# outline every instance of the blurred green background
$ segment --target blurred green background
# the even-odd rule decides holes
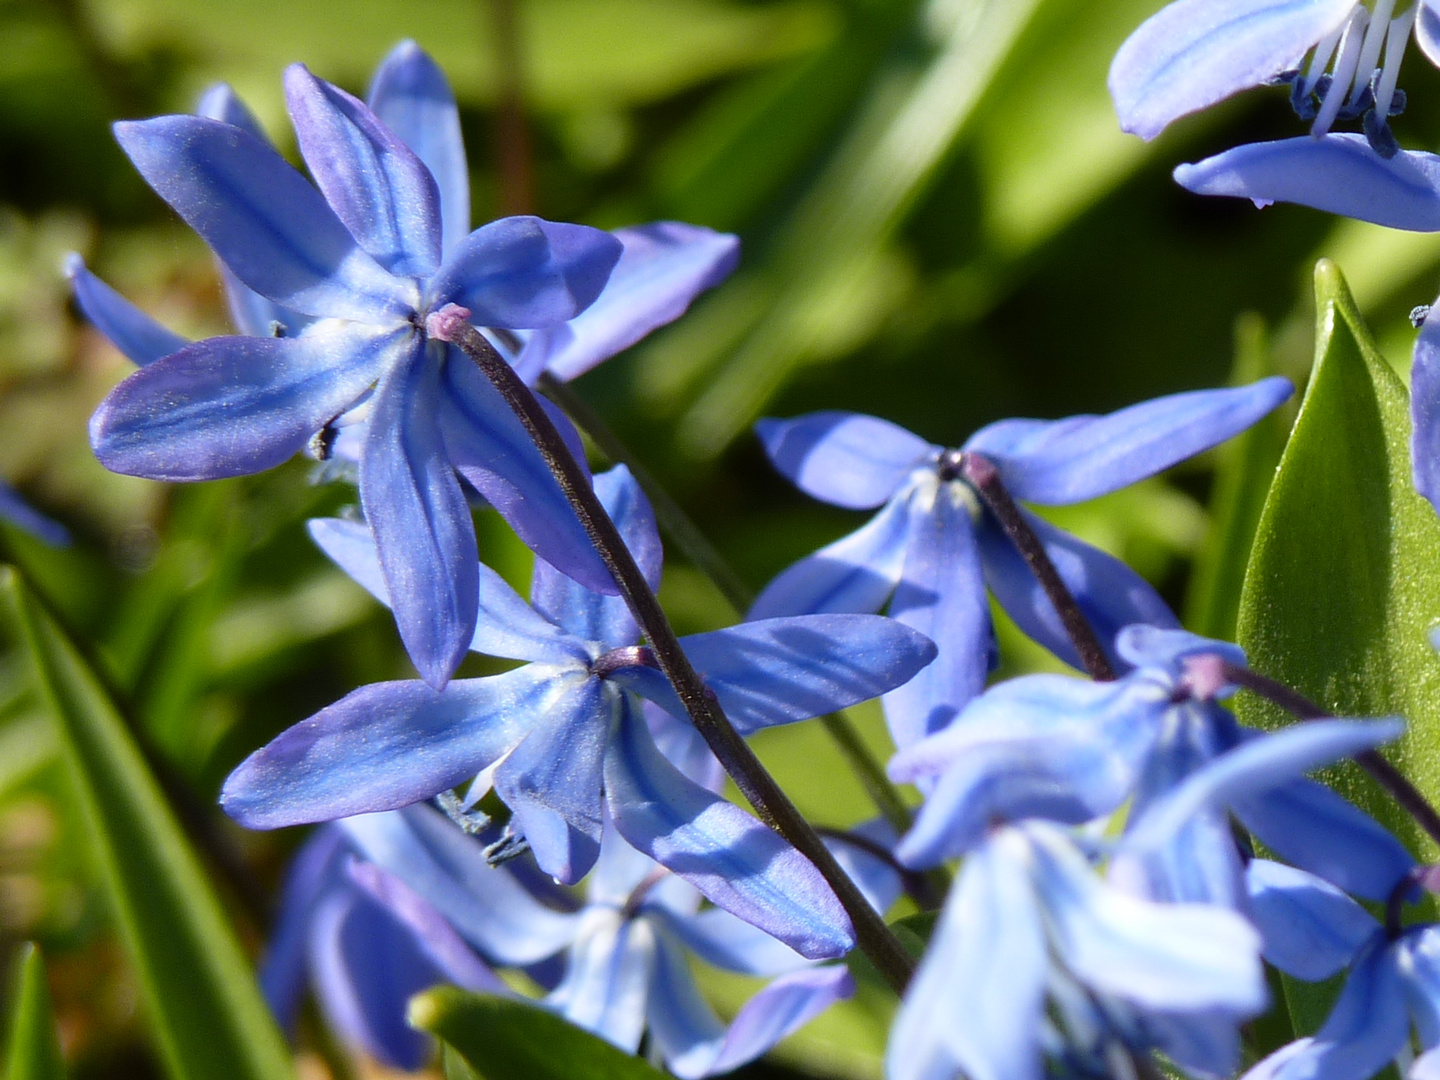
[[[1119,133],[1103,82],[1111,54],[1156,0],[311,0],[0,0],[0,473],[75,532],[78,545],[60,553],[1,526],[7,549],[100,658],[158,751],[206,808],[232,765],[274,734],[360,684],[409,672],[389,617],[308,545],[303,520],[354,501],[344,485],[315,486],[303,461],[258,478],[177,488],[106,474],[87,450],[86,417],[129,365],[70,308],[59,262],[70,249],[166,325],[196,337],[226,330],[215,270],[203,246],[138,179],[109,136],[111,120],[188,109],[211,82],[230,81],[293,158],[279,75],[295,59],[357,94],[393,43],[412,36],[447,69],[461,101],[477,223],[520,208],[606,227],[670,217],[735,231],[744,239],[742,269],[679,322],[576,384],[756,589],[793,559],[857,526],[862,517],[811,503],[770,471],[748,429],[754,418],[835,407],[877,413],[948,445],[993,419],[1109,410],[1151,395],[1220,384],[1230,377],[1239,322],[1251,369],[1304,376],[1310,351],[1309,269],[1322,253],[1340,263],[1397,370],[1409,361],[1409,308],[1434,296],[1440,240],[1340,222],[1301,209],[1195,198],[1169,181],[1171,167],[1241,141],[1297,133],[1282,91],[1255,93],[1182,123],[1151,145]],[[77,1076],[158,1076],[129,969],[111,928],[56,757],[54,738],[14,654],[6,654],[0,683],[0,956],[26,937],[45,942],[67,1055]],[[1180,608],[1209,534],[1210,461],[1056,517],[1069,528],[1133,562]],[[749,1073],[877,1077],[886,1020],[883,992],[866,990]],[[873,811],[814,725],[767,734],[758,748],[804,809],[822,824],[849,825]],[[676,559],[662,594],[682,631],[714,627],[735,617],[703,575]],[[1405,146],[1440,147],[1440,76],[1412,54],[1402,80],[1414,106],[1395,126]],[[209,810],[269,890],[300,835],[245,835]],[[493,518],[481,516],[481,554],[519,584],[529,557]],[[1047,662],[1006,631],[1007,671]],[[231,891],[237,926],[258,951],[263,927]],[[877,709],[857,713],[878,754],[888,754]],[[733,1009],[751,984],[715,979],[716,998]],[[307,1053],[307,1078],[327,1068]]]

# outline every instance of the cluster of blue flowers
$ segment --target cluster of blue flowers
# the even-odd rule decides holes
[[[190,343],[154,322],[73,259],[67,268],[84,314],[139,367],[106,398],[90,424],[95,454],[114,471],[179,482],[257,473],[309,451],[326,478],[358,486],[358,513],[309,523],[315,544],[391,611],[420,678],[363,686],[253,752],[224,783],[224,810],[251,829],[323,822],[295,859],[261,981],[279,1018],[291,1019],[308,982],[345,1041],[392,1065],[419,1067],[431,1048],[403,1022],[405,999],[437,980],[500,995],[532,990],[547,1009],[686,1078],[724,1073],[756,1057],[855,988],[842,956],[870,944],[860,916],[888,911],[923,872],[960,868],[895,1020],[887,1062],[889,1080],[1152,1076],[1154,1054],[1194,1077],[1229,1076],[1242,1066],[1242,1027],[1268,1008],[1265,963],[1304,981],[1349,975],[1326,1025],[1252,1067],[1254,1080],[1365,1080],[1396,1059],[1411,1080],[1440,1076],[1440,926],[1401,922],[1401,910],[1435,883],[1388,831],[1305,772],[1394,740],[1400,720],[1320,719],[1268,735],[1243,728],[1221,704],[1247,676],[1237,647],[1187,634],[1161,597],[1132,569],[1014,505],[1080,503],[1148,478],[1247,429],[1291,396],[1288,380],[1166,396],[1103,416],[997,421],[950,449],[874,417],[831,411],[757,426],[772,464],[811,497],[876,516],[778,575],[739,625],[678,641],[710,704],[699,707],[545,444],[445,326],[465,319],[526,383],[575,377],[673,319],[736,266],[736,238],[671,221],[609,231],[518,216],[470,229],[468,174],[453,95],[432,60],[408,42],[384,60],[365,103],[295,66],[286,73],[287,102],[311,183],[282,158],[227,87],[207,93],[197,113],[116,125],[120,143],[147,181],[214,249],[239,333]],[[1284,81],[1310,135],[1231,151],[1176,173],[1191,190],[1298,202],[1408,228],[1440,228],[1440,159],[1398,148],[1388,121],[1405,103],[1396,78],[1409,34],[1440,58],[1440,8],[1425,0],[1178,0],[1141,27],[1116,57],[1110,81],[1124,127],[1144,136],[1246,87]],[[888,774],[925,796],[907,832],[878,821],[824,841],[834,863],[822,866],[768,804],[755,816],[723,797],[728,758],[699,713],[715,708],[739,737],[879,697],[897,750]],[[658,586],[664,557],[648,497],[623,465],[586,480],[650,591]],[[1440,320],[1416,351],[1416,479],[1427,498],[1440,494]],[[494,507],[537,556],[528,600],[477,558],[472,509]],[[1029,637],[1094,678],[1038,674],[986,686],[998,660],[991,597]],[[727,1025],[702,998],[690,958],[769,980]],[[519,664],[484,678],[452,678],[469,650]],[[546,403],[559,442],[585,467],[576,429]],[[845,905],[835,873],[847,876],[870,909]],[[1386,907],[1383,925],[1352,897]]]

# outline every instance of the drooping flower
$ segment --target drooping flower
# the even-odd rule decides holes
[[[941,729],[983,688],[994,648],[986,586],[1023,631],[1072,664],[1079,662],[1056,612],[1019,554],[961,473],[965,453],[989,459],[1014,498],[1053,506],[1083,501],[1123,488],[1217,444],[1250,426],[1290,396],[1290,383],[1275,377],[1247,387],[1166,396],[1104,416],[1081,416],[1050,422],[1014,418],[985,426],[956,451],[936,446],[885,420],[853,413],[821,412],[787,421],[761,420],[756,429],[774,465],[809,495],[841,507],[882,510],[867,525],[788,568],[767,586],[752,609],[751,617],[818,612],[874,612],[886,606],[892,616],[930,636],[940,648],[939,658],[921,676],[885,697],[886,721],[899,748]],[[1027,513],[1055,566],[1114,660],[1113,635],[1130,622],[1175,627],[1176,619],[1152,588],[1125,565]]]
[[[469,795],[476,800],[491,786],[512,810],[515,845],[523,838],[544,871],[568,883],[578,880],[596,861],[606,808],[623,838],[699,888],[713,902],[774,933],[806,955],[833,956],[850,945],[849,923],[818,872],[780,837],[738,808],[684,777],[657,752],[632,690],[678,710],[673,693],[638,642],[638,629],[621,599],[592,592],[537,560],[529,605],[489,569],[480,565],[475,650],[529,663],[501,675],[455,681],[440,692],[417,680],[366,686],[286,732],[243,762],[226,782],[221,799],[228,813],[249,827],[269,828],[387,810],[415,803],[483,774]],[[681,639],[689,657],[741,734],[818,715],[880,695],[909,678],[935,655],[924,636],[894,621],[866,615],[823,615],[760,621]],[[625,468],[619,467],[596,479],[596,489],[652,586],[658,584],[662,553],[649,505]],[[326,519],[312,524],[312,534],[330,556],[380,600],[388,599],[373,539],[359,523]]]

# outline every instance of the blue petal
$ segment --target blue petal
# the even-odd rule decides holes
[[[397,276],[426,277],[439,268],[441,257],[440,196],[434,179],[419,158],[358,99],[315,77],[303,64],[292,64],[284,73],[287,102],[303,158],[327,202],[357,241],[381,265]]]
[[[300,339],[221,337],[202,340],[135,372],[113,390],[90,419],[90,438],[96,456],[112,471],[157,479],[187,481],[251,474],[279,465],[304,448],[311,437],[364,393],[390,359],[404,330],[365,334],[357,324],[334,322],[313,327],[311,333]]]
[[[89,271],[80,255],[72,253],[65,260],[65,272],[71,283],[76,302],[87,319],[129,359],[140,367],[180,350],[189,344],[188,340],[160,325]]]
[[[268,143],[234,126],[199,117],[165,116],[144,121],[116,123],[114,131],[124,150],[150,185],[198,232],[241,281],[273,301],[310,315],[340,317],[369,322],[406,318],[417,302],[412,285],[389,274],[359,246],[322,197]]]
[[[479,586],[477,626],[469,649],[491,656],[554,663],[587,663],[590,658],[583,645],[548,620],[536,613],[498,574],[483,564],[478,564]],[[391,605],[373,535],[363,522],[335,518],[311,519],[306,525],[313,540],[341,569],[384,605]]]
[[[323,826],[312,835],[293,858],[287,871],[279,903],[279,913],[257,975],[262,993],[281,1027],[292,1032],[305,986],[306,947],[316,907],[330,893],[343,888],[340,861],[344,857],[344,834],[335,827]]]
[[[228,84],[222,82],[211,86],[202,95],[194,111],[198,116],[222,122],[240,128],[258,139],[268,141],[265,132],[252,112]]]
[[[469,177],[457,106],[448,81],[437,65],[414,41],[406,40],[395,47],[377,69],[368,94],[370,107],[381,122],[411,149],[432,175],[438,188],[442,235],[442,252],[448,256],[470,232]]]
[[[367,858],[395,874],[434,905],[465,939],[491,961],[508,966],[530,966],[569,946],[578,931],[577,915],[553,910],[536,900],[507,869],[489,867],[480,844],[424,803],[403,810],[348,818],[338,823]]]
[[[600,643],[611,648],[632,645],[641,635],[622,597],[596,593],[543,561],[535,562],[530,598],[535,608],[580,640]],[[663,561],[663,550],[650,503],[626,467],[622,464],[594,478],[593,488],[653,591],[659,587]]]
[[[449,256],[430,287],[433,309],[451,301],[471,311],[475,325],[515,329],[538,328],[566,322],[584,310],[598,297],[623,250],[620,241],[608,233],[585,226],[550,222],[533,216],[517,216],[492,221],[471,233]]]
[[[659,909],[647,909],[647,915],[705,963],[721,969],[754,976],[773,977],[809,967],[811,962],[765,931],[722,909],[711,907],[692,915],[679,915]]]
[[[64,526],[37,511],[30,506],[7,484],[0,480],[0,518],[35,536],[53,547],[67,547],[71,542],[70,533]]]
[[[891,422],[863,414],[824,410],[790,420],[761,419],[754,427],[774,467],[804,491],[816,499],[851,509],[869,509],[888,501],[916,468],[935,456],[939,449]]]
[[[835,836],[823,837],[825,843],[848,876],[853,880],[869,904],[883,916],[899,900],[904,891],[904,884],[894,862],[880,858],[873,852],[849,840]],[[847,830],[849,835],[866,840],[893,854],[899,839],[893,827],[882,818],[876,818]]]
[[[1275,376],[1245,387],[1188,392],[1154,399],[1102,416],[1077,416],[1053,422],[1017,419],[1001,421],[981,429],[965,444],[965,450],[980,453],[996,465],[1010,494],[1019,500],[1054,505],[1084,501],[1124,488],[1212,447],[1250,427],[1290,397],[1294,390],[1288,379]]]
[[[657,933],[655,970],[647,1007],[647,1027],[669,1071],[685,1080],[706,1076],[716,1060],[725,1036],[725,1027],[700,992],[683,951],[661,933]]]
[[[685,652],[740,733],[814,717],[872,699],[908,679],[935,657],[935,647],[929,639],[893,620],[867,615],[817,615],[755,621],[680,639]],[[615,673],[614,679],[647,695],[654,687],[652,669],[629,669]],[[662,706],[673,701],[663,690],[655,698]]]
[[[959,1072],[974,1080],[1037,1080],[1042,1075],[1039,1042],[1049,961],[1041,918],[1026,871],[1024,849],[1017,850],[1016,837],[1004,834],[974,852],[966,861],[943,910],[937,930],[908,990],[891,1032],[885,1061],[888,1080],[948,1080]]]
[[[893,592],[902,572],[909,538],[910,520],[909,499],[894,499],[860,529],[823,548],[784,570],[763,589],[747,616],[754,619],[827,612],[877,612]]]
[[[590,908],[583,917],[585,926],[568,956],[568,968],[563,981],[544,1002],[573,1023],[601,1037],[631,1054],[637,1051],[644,1028],[646,1005],[656,963],[656,945],[653,930],[644,919],[625,920],[613,909]]]
[[[626,707],[605,757],[606,800],[617,829],[627,841],[698,888],[710,901],[774,935],[805,957],[826,959],[844,954],[855,944],[848,917],[817,869],[783,839],[742,810],[689,781],[658,753],[644,724],[632,708]]]
[[[1262,206],[1279,201],[1299,204],[1323,211],[1399,229],[1427,232],[1440,230],[1440,156],[1404,150],[1388,161],[1374,152],[1363,135],[1332,132],[1318,139],[1308,136],[1270,142],[1243,145],[1194,164],[1182,164],[1174,170],[1175,181],[1194,193],[1248,198]]]
[[[1022,511],[1114,664],[1119,660],[1113,645],[1119,631],[1130,624],[1141,623],[1164,628],[1179,628],[1178,619],[1150,585],[1125,564],[1027,512]],[[1050,601],[1016,549],[987,512],[981,520],[979,532],[981,556],[989,589],[1020,629],[1064,661],[1078,668],[1082,665]]]
[[[1264,938],[1264,959],[1288,974],[1310,981],[1326,980],[1348,966],[1361,946],[1381,929],[1374,918],[1338,888],[1306,872],[1264,859],[1253,859],[1245,869],[1251,904],[1250,915]]]
[[[586,874],[595,862],[602,833],[602,785],[605,748],[620,692],[595,677],[576,681],[551,705],[524,740],[497,769],[494,779],[495,791],[513,811],[513,823],[529,842],[540,869],[565,884],[573,884]]]
[[[595,592],[615,593],[618,589],[533,441],[498,392],[463,355],[453,351],[445,367],[447,393],[443,397],[439,419],[450,460],[463,477],[476,488],[538,556]],[[562,419],[561,434],[571,427]]]
[[[1412,927],[1405,932],[1397,944],[1397,969],[1402,973],[1407,999],[1421,1047],[1428,1051],[1440,1046],[1440,927],[1433,923]],[[1415,1080],[1412,1071],[1410,1080]]]
[[[1157,667],[1165,669],[1175,675],[1180,675],[1181,660],[1197,654],[1214,654],[1231,663],[1244,668],[1247,662],[1243,649],[1234,644],[1207,638],[1183,630],[1137,624],[1124,628],[1115,638],[1115,651],[1120,658],[1137,667]]]
[[[1414,486],[1418,492],[1435,506],[1440,506],[1440,317],[1427,319],[1416,340],[1411,375],[1411,410],[1412,426],[1411,449]]]
[[[1440,6],[1433,0],[1419,0],[1415,32],[1416,40],[1422,51],[1433,65],[1440,66]]]
[[[1123,43],[1110,68],[1109,85],[1123,129],[1149,140],[1175,119],[1213,104],[1242,90],[1266,84],[1272,77],[1297,63],[1314,44],[1340,25],[1353,7],[1353,0],[1177,0],[1146,21]]]
[[[516,366],[525,373],[547,371],[563,381],[573,379],[642,339],[652,331],[679,318],[698,294],[722,282],[738,265],[739,241],[736,236],[685,223],[664,221],[614,230],[614,235],[625,249],[598,298],[582,314],[565,324],[539,330],[527,342]]]
[[[467,651],[475,633],[479,585],[473,520],[436,423],[442,392],[439,367],[424,344],[388,373],[375,390],[373,411],[360,463],[361,503],[373,533],[401,637],[421,676],[436,689],[442,689]]]
[[[472,777],[513,748],[564,684],[549,665],[530,665],[498,676],[454,682],[440,693],[417,681],[378,683],[363,687],[290,729],[247,758],[226,780],[220,803],[231,817],[250,828],[274,828],[397,808],[425,799]]]
[[[883,709],[896,748],[903,749],[949,724],[960,710],[984,688],[994,644],[987,594],[967,492],[961,485],[941,483],[932,502],[917,497],[911,501],[910,538],[902,574],[888,610],[893,618],[936,643],[937,658],[908,682],[886,694]]]

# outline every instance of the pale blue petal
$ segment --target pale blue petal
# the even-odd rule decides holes
[[[916,468],[934,457],[940,449],[891,422],[863,414],[831,411],[813,413],[791,420],[761,419],[754,427],[774,467],[812,497],[849,509],[875,508],[890,499]]]
[[[1416,340],[1411,375],[1411,413],[1412,425],[1411,448],[1413,479],[1416,490],[1434,506],[1440,506],[1440,316],[1426,319]]]
[[[453,682],[441,693],[418,681],[378,683],[363,687],[286,731],[242,762],[225,782],[220,803],[232,818],[251,828],[272,828],[398,808],[430,797],[475,775],[516,745],[564,684],[553,666],[532,664],[498,676]]]
[[[1360,947],[1381,929],[1375,919],[1344,892],[1314,875],[1266,859],[1253,859],[1245,870],[1250,899],[1250,916],[1263,936],[1265,960],[1288,974],[1311,982],[1330,978],[1350,964]]]
[[[853,931],[842,907],[815,867],[778,835],[745,812],[686,779],[658,753],[642,720],[628,707],[605,756],[606,800],[618,831],[630,843],[694,885],[715,904],[768,931],[806,957],[821,959],[842,955],[854,945]]]
[[[823,840],[845,872],[855,883],[870,906],[884,916],[904,893],[904,884],[900,874],[893,862],[881,858],[855,843],[835,836],[824,836]],[[847,830],[848,834],[867,840],[893,855],[899,839],[892,825],[883,818],[876,818]]]
[[[655,934],[656,953],[654,975],[649,995],[646,1020],[648,1030],[669,1072],[683,1079],[705,1076],[716,1059],[725,1037],[725,1026],[700,992],[683,950],[670,940],[660,927]]]
[[[379,322],[405,318],[417,301],[412,285],[391,275],[360,247],[317,190],[304,180],[268,143],[232,125],[194,116],[165,116],[143,121],[126,121],[115,124],[116,138],[144,178],[204,239],[241,281],[273,301],[307,314]]]
[[[451,301],[469,310],[476,325],[514,329],[537,328],[566,322],[587,308],[600,293],[623,250],[620,241],[608,233],[585,226],[551,222],[532,216],[515,216],[493,221],[475,230],[450,253],[429,289],[433,309]]]
[[[809,967],[811,962],[765,931],[720,908],[708,908],[688,917],[662,911],[648,911],[648,915],[704,962],[720,969],[755,976],[773,977]]]
[[[474,528],[470,509],[451,464],[436,420],[442,395],[439,369],[426,345],[418,344],[413,354],[387,373],[375,391],[373,412],[360,463],[360,492],[363,509],[374,536],[400,636],[423,679],[437,689],[442,689],[468,650],[475,632],[479,589]]]
[[[65,273],[71,284],[77,305],[85,316],[117,349],[138,366],[145,366],[188,345],[188,340],[162,326],[89,271],[78,254],[72,253],[65,260]]]
[[[157,479],[187,481],[251,474],[283,463],[305,447],[312,436],[364,393],[393,355],[403,331],[375,332],[352,323],[329,322],[298,339],[219,337],[196,342],[135,372],[113,390],[90,419],[90,438],[96,456],[112,471]]]
[[[1275,1080],[1278,1073],[1291,1059],[1306,1053],[1314,1040],[1310,1037],[1305,1037],[1285,1045],[1263,1059],[1242,1075],[1241,1080]]]
[[[306,970],[306,947],[317,905],[330,893],[341,887],[340,861],[344,856],[344,833],[329,825],[317,829],[295,855],[287,871],[279,902],[278,915],[257,974],[260,989],[281,1027],[292,1033],[305,986]]]
[[[1398,956],[1397,967],[1402,974],[1406,996],[1421,1047],[1428,1051],[1440,1045],[1440,926],[1430,923],[1408,929],[1396,944]]]
[[[1181,629],[1164,628],[1137,624],[1126,627],[1115,637],[1115,651],[1120,658],[1137,667],[1161,667],[1178,676],[1183,659],[1196,654],[1213,654],[1234,665],[1244,667],[1247,663],[1244,651],[1237,645],[1202,637]]]
[[[1422,51],[1433,65],[1440,66],[1440,6],[1433,0],[1419,0],[1415,32],[1416,39]]]
[[[1011,496],[1024,501],[1054,505],[1076,503],[1110,493],[1157,474],[1246,430],[1290,397],[1294,390],[1288,379],[1276,376],[1244,387],[1188,392],[1154,399],[1102,416],[1078,416],[1051,422],[1019,419],[1005,420],[980,429],[965,445],[966,452],[977,452],[995,464]]]
[[[641,703],[641,710],[658,750],[687,778],[716,794],[721,794],[727,779],[724,769],[704,739],[689,720],[647,701]]]
[[[921,498],[912,499],[908,546],[903,571],[888,610],[890,616],[936,643],[937,657],[909,681],[885,694],[884,709],[889,732],[900,750],[949,725],[959,711],[984,688],[995,646],[987,593],[968,500],[959,485],[941,484],[931,505]]]
[[[327,202],[360,245],[384,267],[397,276],[426,277],[440,266],[441,252],[439,193],[434,179],[419,158],[358,99],[312,75],[303,64],[292,64],[285,72],[286,99],[303,158]]]
[[[1353,7],[1353,0],[1177,0],[1143,23],[1118,50],[1109,72],[1109,86],[1123,129],[1150,140],[1178,117],[1204,108],[1245,89],[1266,84],[1272,77],[1295,65],[1314,44],[1340,25]]]
[[[901,576],[909,538],[910,519],[909,499],[894,499],[861,528],[783,570],[762,591],[749,612],[749,619],[828,612],[877,612],[893,592]]]
[[[258,139],[267,140],[266,134],[251,110],[227,83],[212,84],[202,95],[195,109],[196,115],[239,127]]]
[[[68,530],[62,525],[37,511],[22,499],[8,484],[0,480],[0,518],[25,531],[54,547],[68,547],[72,539]]]
[[[1260,205],[1287,202],[1398,229],[1427,232],[1440,230],[1440,157],[1425,152],[1402,151],[1388,161],[1376,153],[1363,135],[1332,132],[1318,139],[1308,136],[1240,146],[1197,163],[1177,166],[1174,179],[1190,192],[1248,198]]]
[[[580,640],[600,643],[610,649],[633,645],[641,635],[623,597],[596,593],[544,561],[536,561],[530,596],[535,609]],[[623,464],[593,478],[594,489],[652,590],[659,588],[663,559],[663,551],[652,508],[642,490]]]
[[[585,927],[569,955],[565,979],[543,1002],[571,1022],[603,1038],[631,1054],[637,1051],[644,1029],[646,1005],[657,961],[654,932],[645,920],[622,920],[616,910],[592,908],[584,915]]]
[[[886,1062],[888,1080],[952,1080],[958,1071],[973,1080],[1037,1080],[1042,1075],[1039,1043],[1048,960],[1041,915],[1027,873],[1023,840],[1013,833],[1003,833],[968,857],[943,911],[933,939],[909,987],[890,1034]]]
[[[469,176],[457,107],[449,83],[442,71],[414,41],[406,40],[395,47],[377,69],[368,94],[369,106],[382,123],[412,150],[433,176],[438,189],[442,232],[442,252],[448,256],[470,232]]]
[[[467,358],[453,349],[445,366],[447,393],[443,395],[439,423],[453,467],[500,513],[522,539],[539,557],[595,592],[616,593],[612,578],[535,444],[502,397]],[[559,420],[561,434],[574,431],[567,421]]]
[[[1199,1010],[1175,1014],[1148,1012],[1144,1018],[1144,1031],[1160,1051],[1183,1068],[1204,1077],[1232,1077],[1241,1063],[1242,1049],[1241,1032],[1233,1015],[1226,1010]]]
[[[1113,663],[1125,670],[1114,650],[1115,637],[1121,629],[1136,622],[1164,628],[1178,628],[1179,621],[1149,583],[1123,563],[1022,509],[1031,527],[1035,530],[1060,577],[1074,597]],[[988,513],[982,519],[979,532],[981,556],[989,589],[1020,629],[1064,661],[1080,669],[1082,665],[1050,601],[1016,549]]]

